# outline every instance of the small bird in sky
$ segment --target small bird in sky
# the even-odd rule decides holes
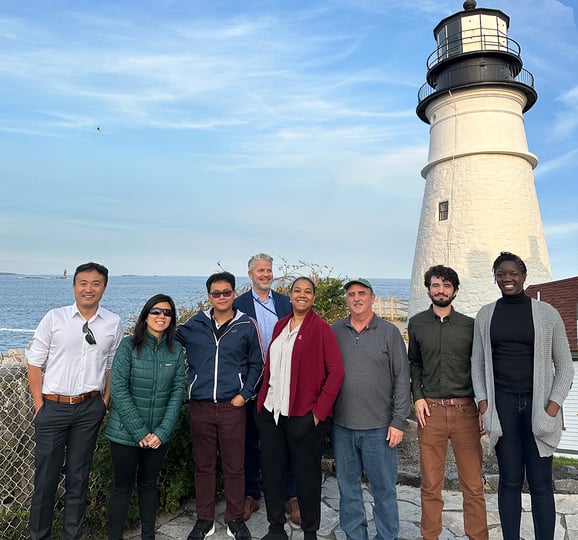
[[[101,129],[98,125],[96,128],[96,131],[101,132]]]

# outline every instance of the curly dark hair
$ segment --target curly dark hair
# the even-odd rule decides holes
[[[442,279],[442,281],[446,281],[450,282],[453,286],[455,290],[459,290],[459,278],[457,272],[450,267],[448,267],[441,265],[431,266],[425,273],[424,276],[424,283],[425,287],[429,289],[431,282],[432,277],[436,277]]]

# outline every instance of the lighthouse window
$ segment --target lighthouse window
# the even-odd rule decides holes
[[[447,25],[443,27],[437,35],[438,51],[438,58],[441,60],[448,58],[461,53],[462,51],[462,39],[461,35],[462,33],[461,20],[457,20],[449,21]]]
[[[439,203],[438,212],[438,220],[440,221],[444,221],[448,219],[449,207],[449,201],[443,201]]]

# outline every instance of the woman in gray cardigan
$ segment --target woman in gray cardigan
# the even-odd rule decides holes
[[[507,540],[520,539],[521,495],[525,475],[530,489],[535,536],[536,540],[553,540],[556,516],[552,480],[552,456],[561,438],[562,424],[560,408],[572,384],[574,369],[563,322],[558,312],[550,305],[530,298],[523,291],[527,271],[524,262],[512,253],[502,252],[493,265],[494,276],[503,298],[480,309],[475,321],[472,361],[472,377],[474,390],[485,429],[496,452],[500,476],[498,498],[503,538]]]

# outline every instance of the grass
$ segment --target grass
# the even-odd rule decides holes
[[[556,466],[569,466],[578,467],[578,458],[575,459],[573,458],[557,456],[554,456],[553,461],[553,465]]]

